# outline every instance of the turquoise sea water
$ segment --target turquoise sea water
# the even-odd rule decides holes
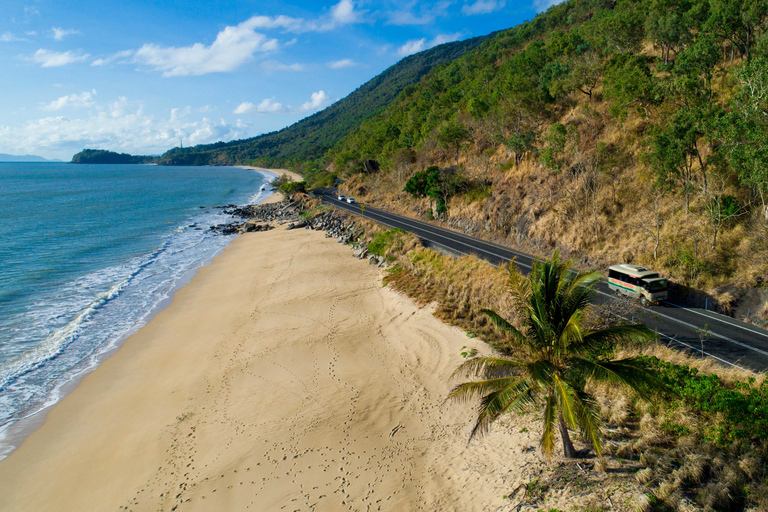
[[[52,163],[0,163],[0,459],[12,448],[3,442],[3,433],[14,423],[57,401],[66,383],[97,366],[100,357],[142,326],[169,296],[179,281],[212,258],[228,244],[232,237],[211,234],[206,228],[231,220],[218,207],[230,204],[248,204],[260,201],[260,186],[273,177],[267,173],[227,167],[164,167],[133,165],[79,165]]]

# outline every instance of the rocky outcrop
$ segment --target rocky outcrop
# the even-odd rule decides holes
[[[368,259],[369,263],[381,266],[385,265],[385,257],[369,254],[367,245],[362,238],[365,230],[350,215],[329,210],[307,219],[303,201],[289,201],[240,207],[232,205],[222,207],[224,212],[234,217],[248,219],[246,222],[211,226],[210,230],[219,234],[232,234],[265,231],[273,229],[278,225],[286,225],[284,229],[292,230],[300,228],[324,231],[326,238],[334,238],[339,243],[352,246],[354,258],[363,259]]]

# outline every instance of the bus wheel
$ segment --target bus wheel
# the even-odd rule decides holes
[[[645,307],[646,306],[650,303],[649,302],[645,296],[641,297],[641,305]]]

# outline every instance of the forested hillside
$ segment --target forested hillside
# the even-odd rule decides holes
[[[158,159],[158,163],[169,165],[227,165],[248,163],[266,166],[281,166],[318,158],[363,121],[378,113],[393,101],[406,86],[414,84],[435,67],[454,60],[493,35],[489,35],[457,42],[447,43],[405,58],[331,106],[284,129],[249,139],[183,148],[175,148],[165,153]]]
[[[594,265],[621,262],[647,264],[688,285],[713,288],[728,283],[763,286],[768,276],[768,2],[753,0],[572,0],[553,7],[531,21],[504,32],[409,87],[382,113],[367,121],[332,149],[321,162],[349,179],[346,191],[369,201],[421,217],[438,217],[449,225],[548,253],[558,247]],[[362,174],[364,159],[379,159],[383,172],[372,175]],[[740,291],[726,287],[716,289],[726,309]]]
[[[157,157],[149,156],[137,156],[98,149],[85,149],[73,156],[71,163],[82,164],[142,164],[153,163]]]

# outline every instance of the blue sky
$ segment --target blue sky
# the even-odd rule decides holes
[[[9,0],[0,9],[0,153],[37,155],[66,160],[83,148],[100,148],[135,154],[159,154],[180,144],[189,145],[244,138],[283,128],[339,100],[405,56],[448,41],[464,39],[517,25],[559,0],[462,0],[429,2],[390,0],[332,0],[328,3],[293,0],[263,2],[180,0],[106,2],[87,0]]]

